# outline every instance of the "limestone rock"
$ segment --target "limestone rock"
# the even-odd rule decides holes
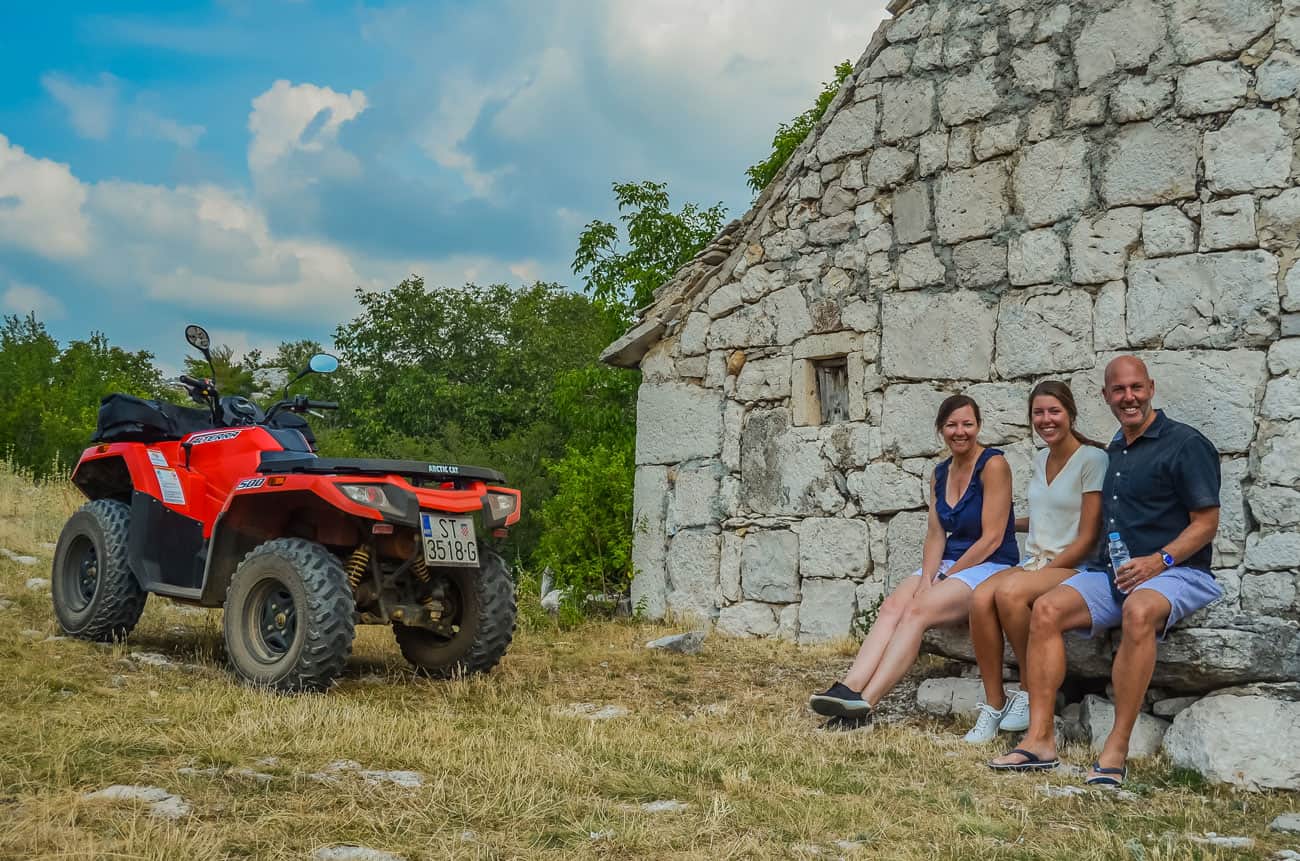
[[[857,500],[862,510],[874,514],[885,514],[924,506],[924,500],[921,482],[892,463],[879,463],[867,466],[862,472],[850,475],[848,480],[849,490]]]
[[[1257,73],[1256,93],[1264,101],[1277,101],[1295,96],[1300,89],[1300,55],[1280,49],[1274,52],[1265,63],[1260,66]]]
[[[855,226],[855,215],[851,212],[843,212],[835,216],[812,222],[808,229],[808,238],[810,243],[814,245],[832,245],[842,243],[849,239]]]
[[[1266,527],[1292,527],[1300,524],[1300,491],[1291,488],[1265,484],[1253,484],[1247,493],[1248,504],[1253,519]]]
[[[1093,312],[1093,348],[1100,351],[1120,351],[1129,349],[1126,319],[1125,284],[1121,281],[1114,281],[1103,285],[1096,295]]]
[[[1261,441],[1259,447],[1259,462],[1256,471],[1261,480],[1272,484],[1286,486],[1300,486],[1300,422],[1288,422],[1276,427],[1261,435]]]
[[[1208,185],[1215,193],[1252,191],[1257,188],[1286,187],[1291,167],[1293,144],[1282,125],[1279,113],[1264,109],[1237,110],[1220,130],[1206,133],[1204,144],[1205,173]]]
[[[835,514],[843,508],[844,501],[837,484],[834,467],[822,456],[820,441],[800,436],[800,428],[791,428],[789,411],[785,409],[753,410],[746,423],[741,442],[741,494],[744,504],[755,513],[774,515],[800,515]]]
[[[1278,261],[1267,252],[1257,250],[1175,257],[1152,261],[1135,261],[1130,268],[1128,295],[1128,333],[1131,344],[1172,348],[1201,347],[1222,349],[1249,344],[1265,345],[1276,335],[1275,320],[1280,310],[1276,290]]]
[[[995,240],[977,240],[965,243],[953,249],[953,258],[958,286],[966,288],[988,287],[998,284],[1007,277],[1008,261],[1008,253],[1007,246]]]
[[[878,147],[871,153],[866,179],[869,185],[879,188],[893,187],[909,177],[915,168],[916,155],[906,150],[889,147]]]
[[[1119,4],[1115,8],[1098,15],[1083,28],[1074,46],[1079,86],[1085,89],[1118,70],[1134,68],[1146,65],[1151,56],[1161,47],[1166,37],[1166,22],[1161,8],[1150,0],[1128,0]]]
[[[1041,374],[1049,374],[1063,369],[1089,367],[1094,363],[1092,299],[1085,291],[1067,289],[1057,292],[1011,291],[1004,295],[998,311],[997,334],[997,355],[994,365],[999,376],[1005,379]]]
[[[777,337],[775,324],[762,305],[744,305],[733,312],[713,321],[709,328],[706,338],[706,345],[709,350],[771,345],[776,341]]]
[[[1142,210],[1129,207],[1109,211],[1097,217],[1080,219],[1070,231],[1070,256],[1073,281],[1079,284],[1099,284],[1123,278],[1129,254],[1137,246],[1141,230]]]
[[[778,626],[775,608],[771,605],[752,601],[751,600],[721,608],[715,628],[719,634],[732,637],[770,637],[776,635]]]
[[[1261,416],[1266,418],[1291,420],[1300,418],[1300,377],[1288,376],[1272,379],[1268,385],[1261,409]]]
[[[1212,780],[1253,789],[1300,790],[1300,702],[1272,698],[1264,694],[1238,694],[1226,693],[1204,698],[1178,714],[1165,738],[1163,748],[1175,766],[1192,769]]]
[[[1270,831],[1300,834],[1300,813],[1283,813],[1274,818],[1270,823],[1269,828]]]
[[[863,153],[874,144],[877,119],[877,106],[874,99],[843,107],[837,111],[821,135],[816,146],[816,154],[823,164],[832,162],[845,156]]]
[[[1171,36],[1180,61],[1184,63],[1192,63],[1211,58],[1234,55],[1263,35],[1273,24],[1276,18],[1271,0],[1175,0],[1171,17]]]
[[[996,87],[996,68],[994,59],[989,58],[974,65],[969,73],[952,77],[941,87],[939,95],[939,109],[944,122],[951,126],[957,126],[988,115],[999,106],[1001,100]]]
[[[1256,226],[1255,200],[1251,195],[1241,195],[1209,202],[1202,207],[1201,252],[1255,247],[1259,244]]]
[[[897,191],[893,199],[893,223],[897,242],[902,245],[908,245],[928,239],[931,235],[929,190],[925,183],[915,183]]]
[[[901,578],[911,575],[921,567],[923,546],[928,520],[928,513],[921,511],[900,512],[888,521],[886,533],[886,541],[888,548],[886,567],[889,588],[895,586]]]
[[[890,385],[885,391],[882,429],[881,434],[883,447],[901,457],[929,456],[939,453],[941,444],[934,430],[934,422],[938,407],[948,394],[927,383]]]
[[[883,84],[881,99],[882,113],[881,136],[884,141],[892,143],[908,139],[929,131],[933,122],[935,99],[934,84],[927,80],[895,83],[891,82]]]
[[[944,717],[948,716],[966,719],[978,716],[980,704],[985,701],[983,685],[979,678],[932,678],[923,680],[918,687],[916,698],[918,707],[928,714]],[[1019,690],[1019,685],[1013,684],[1006,688],[1010,691]]]
[[[966,290],[947,294],[909,293],[887,294],[882,301],[882,337],[881,358],[884,372],[891,377],[918,379],[988,379],[992,355],[996,312],[977,294]],[[915,337],[918,332],[928,333],[926,338]],[[938,344],[948,345],[943,349],[935,349]]]
[[[1007,266],[1010,283],[1016,286],[1024,286],[1053,283],[1064,272],[1067,259],[1065,245],[1060,235],[1052,229],[1042,229],[1028,232],[1013,238],[1008,245]]]
[[[1195,129],[1173,125],[1160,126],[1150,123],[1138,123],[1123,127],[1107,146],[1101,191],[1105,202],[1111,207],[1133,204],[1150,205],[1167,203],[1196,196],[1199,133]]]
[[[1241,593],[1241,607],[1244,612],[1283,617],[1292,616],[1295,610],[1299,584],[1296,576],[1288,572],[1249,572],[1242,578]]]
[[[796,528],[799,538],[799,569],[803,577],[826,579],[844,579],[861,580],[867,573],[869,562],[869,546],[868,527],[863,520],[845,518],[806,518]]]
[[[671,535],[684,528],[717,524],[722,516],[719,489],[724,470],[717,460],[695,462],[678,468],[667,516],[667,532]]]
[[[787,356],[778,356],[769,358],[747,361],[738,375],[733,396],[738,400],[748,402],[768,400],[782,400],[790,397],[791,387],[791,358]]]
[[[1171,104],[1173,97],[1173,81],[1163,78],[1152,81],[1147,81],[1141,77],[1135,76],[1126,79],[1117,86],[1111,96],[1110,105],[1112,115],[1119,123],[1129,123],[1153,118]]]
[[[1039,44],[1030,48],[1017,51],[1012,58],[1012,64],[1017,82],[1021,88],[1033,92],[1042,92],[1054,89],[1056,85],[1056,73],[1061,64],[1061,58],[1049,44]]]
[[[808,579],[803,582],[799,614],[799,643],[823,642],[848,635],[855,610],[855,594],[856,584],[847,580]]]
[[[720,540],[718,535],[705,530],[692,529],[676,533],[670,541],[666,562],[668,592],[665,600],[666,610],[681,617],[710,620],[717,614],[718,577],[720,556]]]
[[[942,261],[937,256],[929,242],[909,249],[901,254],[898,261],[898,286],[900,290],[912,290],[932,285],[943,284],[946,277],[946,269]]]
[[[1271,250],[1283,250],[1295,247],[1296,237],[1300,235],[1300,188],[1290,188],[1273,197],[1264,199],[1260,205],[1258,221],[1261,243]]]
[[[1115,717],[1113,703],[1095,695],[1088,695],[1082,700],[1081,721],[1089,733],[1092,751],[1100,752],[1113,726]],[[1130,738],[1129,755],[1131,759],[1154,755],[1160,750],[1162,741],[1169,727],[1169,722],[1145,713],[1140,713]]]
[[[1176,206],[1165,206],[1143,212],[1142,236],[1144,251],[1147,258],[1153,258],[1194,253],[1197,248],[1196,226]]]
[[[1002,162],[990,161],[969,170],[946,173],[940,177],[936,190],[935,218],[939,236],[943,242],[953,244],[964,240],[981,238],[991,235],[1001,228],[1009,209],[1005,192],[1006,182],[1006,167]]]
[[[1155,716],[1172,719],[1199,700],[1199,696],[1186,696],[1157,700],[1151,708]]]
[[[314,861],[404,861],[404,857],[389,852],[355,844],[334,844],[316,849],[310,856]]]
[[[1022,213],[1029,226],[1038,227],[1052,223],[1076,214],[1085,208],[1091,199],[1091,175],[1088,163],[1088,145],[1081,136],[1062,140],[1052,139],[1031,146],[1024,150],[1014,174],[1013,183],[1017,210]]]
[[[985,126],[977,131],[973,149],[976,158],[981,161],[1015,151],[1020,143],[1019,120],[1014,119]]]
[[[1265,534],[1253,532],[1247,539],[1245,562],[1247,568],[1256,571],[1277,571],[1295,569],[1300,563],[1300,533],[1289,531]]]
[[[690,385],[668,383],[658,385],[644,384],[639,388],[637,411],[639,419],[636,446],[637,464],[674,463],[696,458],[716,457],[720,451],[722,406],[721,393]]]
[[[1185,69],[1179,77],[1175,105],[1178,114],[1185,116],[1192,116],[1229,111],[1239,106],[1244,102],[1251,80],[1250,72],[1235,63],[1210,61]]]

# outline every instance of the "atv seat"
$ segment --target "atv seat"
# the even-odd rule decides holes
[[[262,474],[293,473],[304,473],[324,475],[351,475],[374,476],[399,475],[412,480],[414,484],[466,480],[503,484],[506,480],[501,473],[487,468],[400,460],[322,458],[298,452],[263,452],[258,470]]]

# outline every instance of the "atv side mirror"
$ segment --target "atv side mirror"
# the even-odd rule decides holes
[[[326,374],[335,372],[339,366],[339,360],[330,354],[314,354],[309,361],[308,366],[310,372]]]
[[[185,337],[189,344],[202,352],[206,354],[210,347],[210,339],[206,330],[202,327],[197,325],[191,324],[186,327],[185,332]]]

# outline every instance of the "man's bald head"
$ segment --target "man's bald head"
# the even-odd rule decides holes
[[[1106,366],[1104,381],[1107,387],[1115,377],[1135,377],[1142,380],[1151,381],[1148,369],[1144,362],[1138,357],[1130,355],[1121,355],[1111,360]]]

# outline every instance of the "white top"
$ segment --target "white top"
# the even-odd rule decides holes
[[[1050,484],[1045,480],[1049,448],[1040,449],[1035,455],[1032,475],[1028,489],[1029,529],[1025,550],[1029,556],[1051,558],[1059,554],[1075,540],[1078,534],[1083,493],[1101,491],[1109,459],[1104,450],[1085,444],[1077,449]]]

